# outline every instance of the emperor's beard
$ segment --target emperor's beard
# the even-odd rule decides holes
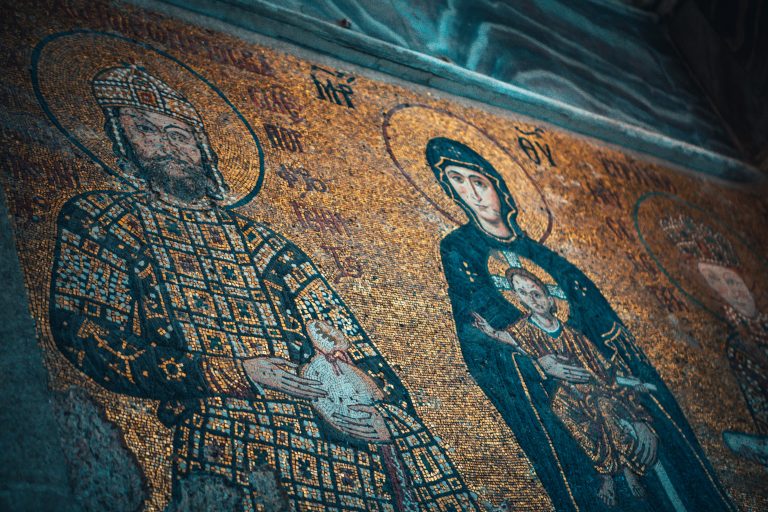
[[[195,165],[175,157],[171,156],[137,162],[142,174],[150,188],[157,192],[163,192],[185,202],[193,202],[206,197],[211,197],[216,185],[208,175],[202,165]]]

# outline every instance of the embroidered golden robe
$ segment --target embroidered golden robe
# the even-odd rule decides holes
[[[738,382],[756,427],[758,435],[768,435],[768,314],[758,314],[756,318],[750,319],[739,313],[732,306],[726,306],[725,311],[731,330],[726,347],[727,356],[732,370]]]
[[[146,193],[94,192],[71,199],[61,210],[51,294],[51,327],[60,350],[79,369],[108,390],[161,401],[159,418],[174,426],[174,488],[183,477],[199,472],[219,475],[243,490],[245,510],[260,510],[259,489],[250,477],[254,471],[272,470],[292,510],[477,510],[473,500],[443,449],[418,418],[404,388],[352,315],[305,254],[275,232],[234,212],[219,208],[192,210],[161,204]],[[354,364],[372,376],[387,396],[375,406],[385,418],[393,443],[371,444],[344,435],[325,424],[307,400],[251,385],[242,367],[242,360],[259,356],[277,356],[301,364],[311,359],[314,350],[305,330],[306,322],[317,318],[337,326],[350,342],[349,355]]]
[[[596,470],[602,474],[614,474],[627,467],[641,475],[648,469],[633,455],[637,446],[630,424],[641,421],[650,423],[651,418],[637,401],[632,391],[616,384],[616,375],[628,376],[628,369],[616,361],[610,361],[603,357],[582,334],[562,323],[556,331],[550,333],[535,325],[529,316],[525,316],[507,329],[518,341],[522,349],[532,357],[537,359],[546,355],[554,354],[567,359],[569,363],[586,369],[591,376],[587,383],[574,384],[563,381],[557,383],[550,395],[552,409],[592,461]]]

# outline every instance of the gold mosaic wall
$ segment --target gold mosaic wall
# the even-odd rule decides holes
[[[124,167],[108,134],[93,77],[107,68],[142,69],[178,93],[198,111],[191,125],[202,127],[229,190],[219,201],[221,207],[278,234],[303,251],[347,307],[389,368],[399,377],[417,415],[482,508],[507,504],[516,510],[544,510],[553,507],[522,442],[470,371],[463,355],[440,249],[442,240],[461,225],[476,223],[441,187],[425,156],[428,143],[439,136],[461,142],[486,159],[500,175],[515,205],[520,234],[564,257],[599,289],[633,341],[670,390],[691,430],[684,441],[699,445],[731,502],[744,511],[768,508],[765,467],[758,462],[760,437],[738,455],[723,440],[723,431],[765,436],[765,359],[768,304],[765,296],[768,203],[764,184],[741,188],[668,168],[539,123],[373,79],[344,65],[313,62],[124,4],[74,1],[26,2],[2,22],[3,186],[13,219],[19,254],[52,390],[83,387],[117,428],[138,464],[147,489],[146,510],[164,510],[172,495],[175,427],[160,422],[158,409],[165,398],[118,391],[89,374],[88,354],[77,368],[57,343],[52,327],[55,258],[64,258],[61,211],[74,198],[95,190],[137,195],[144,185]],[[756,304],[756,313],[749,316],[749,298],[728,296],[705,278],[702,262],[729,268],[741,278]],[[502,274],[510,264],[502,259],[490,262],[490,273]],[[84,281],[100,277],[88,265],[78,267]],[[537,271],[544,281],[552,275],[539,262]],[[215,372],[206,382],[237,377]],[[178,102],[156,112],[182,112]],[[515,305],[513,291],[502,294]]]

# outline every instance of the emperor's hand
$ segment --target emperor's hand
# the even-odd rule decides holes
[[[243,366],[248,376],[253,382],[298,398],[311,399],[321,398],[327,396],[327,392],[322,389],[322,383],[316,380],[308,379],[298,376],[293,372],[297,368],[296,364],[279,357],[262,356],[243,361]]]
[[[334,413],[333,416],[336,421],[335,426],[350,436],[370,442],[387,442],[391,440],[391,437],[383,416],[373,405],[351,405],[348,409],[358,412],[364,413],[368,416],[358,417],[353,417],[338,413]]]

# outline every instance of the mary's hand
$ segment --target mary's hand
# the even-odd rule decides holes
[[[358,412],[364,413],[368,416],[360,417],[353,417],[334,412],[333,416],[336,421],[335,426],[350,436],[370,442],[387,442],[391,440],[390,433],[386,426],[384,418],[378,410],[373,405],[351,405],[349,409]]]
[[[537,361],[545,373],[550,376],[558,379],[570,382],[575,384],[588,382],[590,376],[589,372],[580,366],[566,364],[567,360],[560,357],[554,354],[549,354],[539,358]]]
[[[243,361],[243,365],[248,376],[253,382],[288,394],[298,398],[313,399],[327,396],[327,392],[323,390],[319,381],[301,377],[292,372],[297,368],[296,364],[278,357],[263,356]]]
[[[644,422],[636,422],[632,424],[637,437],[638,445],[635,451],[635,455],[641,463],[647,466],[651,465],[656,461],[658,442],[658,438],[654,431],[650,428],[648,424]]]

